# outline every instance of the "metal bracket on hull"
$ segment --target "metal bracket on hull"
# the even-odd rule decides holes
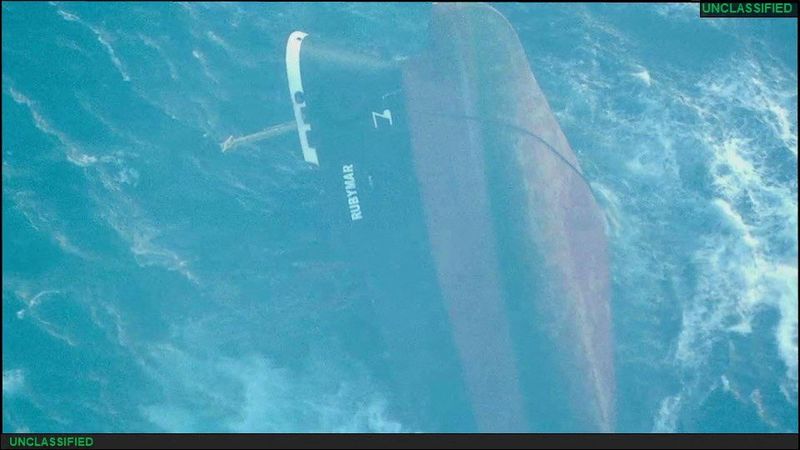
[[[299,137],[304,159],[309,163],[319,166],[318,158],[316,149],[309,144],[308,139],[308,133],[312,127],[305,121],[303,112],[306,105],[305,100],[300,68],[300,52],[303,39],[308,35],[300,31],[294,31],[288,38],[286,49],[286,65],[288,84],[294,112]]]

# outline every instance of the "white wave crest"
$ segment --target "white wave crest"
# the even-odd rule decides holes
[[[110,60],[125,82],[130,82],[130,77],[123,63],[118,56],[114,48],[111,44],[113,38],[108,32],[101,28],[86,22],[75,14],[61,9],[57,9],[57,13],[66,21],[79,23],[89,29],[95,36],[97,40],[105,50],[109,56]]]
[[[163,402],[142,406],[142,414],[158,428],[171,432],[206,432],[213,431],[236,432],[399,432],[403,427],[388,416],[385,399],[373,389],[368,380],[352,370],[341,371],[328,362],[316,361],[301,370],[278,367],[264,357],[252,355],[236,359],[221,357],[212,361],[202,360],[172,345],[165,344],[152,347],[150,353],[152,376],[170,392]]]
[[[21,369],[9,369],[3,370],[2,387],[3,396],[10,396],[18,393],[25,385],[25,372]]]

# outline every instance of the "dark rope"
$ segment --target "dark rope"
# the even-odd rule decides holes
[[[593,197],[595,197],[594,192],[589,181],[579,169],[573,164],[553,146],[540,136],[524,128],[504,121],[493,119],[489,119],[476,116],[455,114],[415,110],[410,110],[411,113],[457,119],[467,120],[500,126],[508,128],[525,135],[533,138],[544,145],[547,149],[570,168],[586,185]]]

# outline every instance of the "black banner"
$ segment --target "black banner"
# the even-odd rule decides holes
[[[798,7],[797,3],[782,2],[701,2],[699,6],[700,8],[700,17],[707,18],[738,17],[763,17],[767,18],[786,17],[798,17]]]
[[[680,448],[691,449],[798,449],[798,434],[2,434],[2,449],[64,448],[79,449],[142,449],[155,448],[200,449],[237,448],[245,449],[268,448],[295,449],[315,448],[322,449],[371,449],[380,448],[477,449],[481,448],[510,449],[546,448],[555,449],[668,449]]]

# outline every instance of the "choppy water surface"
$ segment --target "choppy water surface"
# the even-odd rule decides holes
[[[218,144],[231,135],[248,134],[291,119],[283,65],[284,38],[295,28],[353,42],[368,40],[400,57],[422,46],[428,5],[324,4],[172,4],[4,3],[2,7],[3,209],[3,429],[15,431],[417,431],[392,412],[392,394],[375,364],[350,350],[341,332],[370,328],[351,313],[359,306],[340,263],[319,253],[313,223],[317,191],[292,133],[222,153]],[[613,259],[613,300],[620,431],[797,431],[798,360],[797,345],[797,33],[794,19],[698,19],[697,5],[501,5],[497,6],[518,30],[534,71],[601,202],[608,221]]]

